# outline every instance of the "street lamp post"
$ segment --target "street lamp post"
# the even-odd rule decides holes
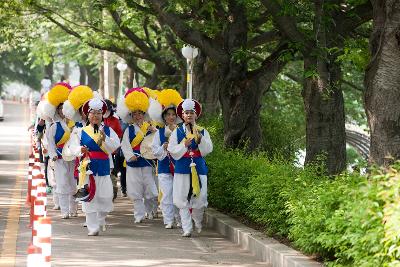
[[[186,58],[187,62],[187,91],[186,98],[192,99],[192,95],[193,77],[192,78],[193,71],[193,62],[194,58],[198,55],[198,49],[190,46],[184,46],[182,49],[182,55]]]
[[[127,68],[127,64],[125,62],[121,61],[117,63],[117,68],[119,71],[119,91],[118,89],[119,94],[118,97],[121,97],[123,92],[123,88],[122,90],[123,84],[123,74],[124,72]]]

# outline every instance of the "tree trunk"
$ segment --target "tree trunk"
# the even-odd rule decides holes
[[[211,83],[217,88],[219,88],[219,100],[221,105],[224,124],[224,141],[226,146],[234,148],[244,146],[249,152],[259,148],[262,142],[262,133],[260,123],[260,113],[262,105],[262,97],[269,88],[287,62],[279,59],[280,52],[272,54],[269,61],[265,63],[265,71],[252,73],[246,71],[246,64],[240,66],[233,63],[227,68],[220,67],[216,73],[215,78]]]
[[[151,76],[151,77],[146,79],[144,86],[148,87],[152,89],[171,88],[177,88],[180,84],[180,71],[175,68],[168,65],[155,65],[155,67]]]
[[[94,90],[97,90],[99,87],[99,70],[97,69],[92,68],[89,66],[85,66],[85,68],[87,76],[87,82],[88,86]]]
[[[262,141],[262,136],[260,124],[260,119],[261,101],[260,92],[261,88],[256,86],[249,81],[245,80],[226,83],[227,81],[221,76],[216,86],[220,88],[220,101],[222,108],[222,112],[224,119],[224,141],[226,146],[233,148],[246,146],[247,151],[251,151],[259,147]]]
[[[99,86],[98,91],[100,95],[104,97],[104,68],[103,64],[102,64],[99,69]]]
[[[133,84],[134,75],[135,75],[134,71],[130,68],[128,68],[125,73],[126,77],[125,75],[125,82],[126,90],[127,90],[131,88],[132,88]]]
[[[45,66],[45,74],[52,82],[53,80],[53,76],[54,72],[53,67],[54,65],[52,60],[48,65]]]
[[[66,80],[64,81],[69,81],[70,69],[69,63],[64,63],[63,75],[61,79],[59,80],[63,81]]]
[[[85,66],[79,64],[78,67],[79,67],[80,75],[79,81],[80,85],[85,85],[86,83],[86,79],[87,73],[86,75],[86,70]]]
[[[118,98],[120,94],[121,89],[119,85],[120,77],[120,73],[116,65],[113,65],[113,74],[114,78],[113,83],[115,95],[114,93],[114,100],[116,104]]]
[[[305,77],[303,91],[302,93],[304,102],[306,117],[306,155],[305,164],[315,162],[319,156],[322,156],[327,168],[328,174],[335,174],[339,173],[345,168],[346,162],[345,129],[344,101],[340,83],[341,74],[340,69],[340,65],[336,64],[335,59],[331,59],[329,62],[311,57],[306,57],[304,60],[305,73],[316,71],[311,77]]]
[[[378,0],[372,1],[374,18],[373,32],[370,39],[370,47],[372,56],[371,61],[366,71],[365,83],[366,87],[365,104],[368,121],[371,131],[370,162],[382,165],[387,165],[400,158],[400,107],[399,103],[400,95],[400,77],[399,73],[400,59],[400,2],[392,0],[389,1]]]
[[[197,100],[202,104],[203,110],[204,115],[211,116],[216,115],[220,113],[219,94],[219,87],[217,87],[215,81],[219,78],[218,75],[217,66],[209,60],[207,60],[207,57],[200,52],[199,56],[196,58],[194,68],[193,74],[194,78],[193,85],[193,98]]]

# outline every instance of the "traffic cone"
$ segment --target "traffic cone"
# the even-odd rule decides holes
[[[52,233],[51,222],[51,218],[47,217],[44,217],[39,219],[39,221],[37,233],[39,245],[38,245],[42,250],[42,255],[44,259],[44,263],[46,263],[42,266],[50,267],[51,265],[51,237]]]
[[[42,255],[42,249],[39,247],[35,246],[31,244],[28,248],[27,253],[28,253],[27,258],[27,267],[38,267],[43,265],[44,261]]]

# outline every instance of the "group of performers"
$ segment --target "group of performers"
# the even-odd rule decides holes
[[[38,131],[43,133],[43,150],[48,159],[47,176],[53,188],[53,198],[56,208],[60,209],[62,218],[67,219],[73,216],[77,216],[78,202],[82,202],[82,210],[86,216],[86,224],[89,236],[95,236],[106,229],[106,215],[113,210],[113,203],[116,193],[117,161],[120,149],[126,161],[122,164],[126,169],[126,193],[133,203],[134,224],[157,216],[157,209],[161,209],[165,228],[182,227],[184,237],[190,237],[193,230],[193,222],[197,232],[201,233],[204,210],[207,206],[207,167],[204,157],[212,151],[213,145],[207,130],[197,125],[196,121],[201,114],[201,105],[195,99],[183,99],[175,89],[153,90],[146,88],[131,88],[118,100],[116,114],[111,110],[112,102],[103,100],[100,95],[87,86],[80,85],[73,88],[66,83],[57,83],[44,96],[37,109],[39,119],[37,127]],[[122,132],[119,120],[128,125]]]

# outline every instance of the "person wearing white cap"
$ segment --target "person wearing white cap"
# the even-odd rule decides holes
[[[113,192],[110,174],[110,156],[120,145],[119,139],[116,133],[110,127],[106,126],[102,123],[102,117],[107,110],[107,106],[105,102],[98,98],[93,98],[85,103],[82,108],[83,113],[87,115],[89,123],[87,126],[78,129],[74,131],[69,141],[65,146],[63,155],[67,157],[76,157],[84,155],[90,158],[89,169],[85,176],[90,182],[90,199],[82,203],[82,209],[86,214],[86,222],[89,237],[98,235],[100,230],[106,231],[106,223],[105,221],[107,214],[113,210]]]
[[[183,233],[182,237],[190,237],[193,229],[192,220],[193,219],[198,234],[202,229],[202,223],[204,211],[208,204],[207,199],[207,177],[208,169],[204,157],[213,151],[213,145],[210,136],[207,130],[197,125],[196,120],[201,114],[201,107],[200,103],[192,99],[186,99],[177,106],[177,115],[185,122],[175,129],[170,136],[167,150],[175,160],[175,170],[173,186],[173,202],[180,210]]]

